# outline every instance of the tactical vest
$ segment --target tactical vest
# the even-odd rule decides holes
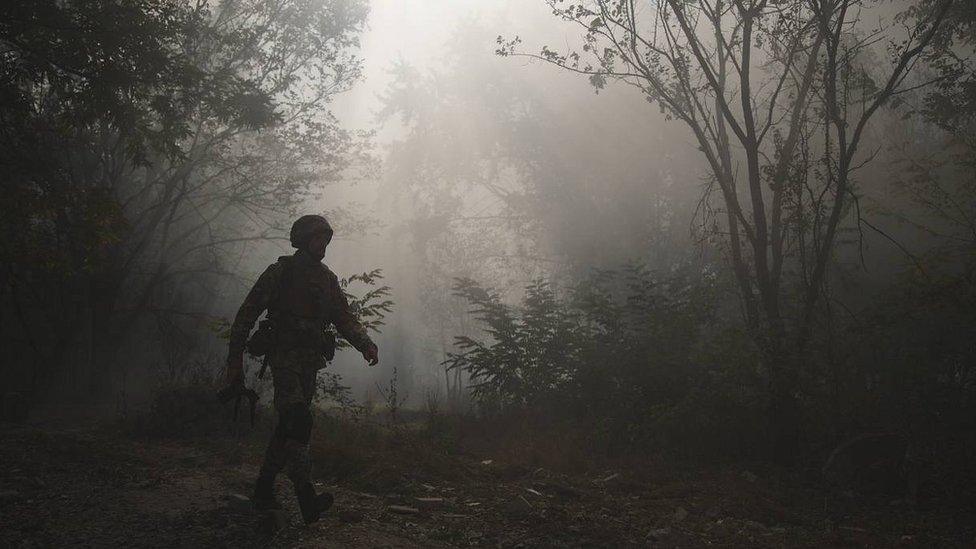
[[[301,329],[308,325],[317,325],[323,328],[332,318],[331,310],[335,306],[329,302],[330,282],[327,270],[319,263],[312,264],[300,261],[291,256],[279,257],[281,268],[277,295],[269,308],[269,315],[284,327],[288,327],[292,323],[298,324],[297,328]]]
[[[259,357],[275,349],[300,348],[320,349],[329,361],[334,357],[336,343],[334,333],[325,330],[333,320],[337,305],[332,296],[332,282],[329,271],[320,263],[303,262],[292,256],[279,257],[280,270],[277,291],[269,306],[267,319],[261,322],[259,328],[248,342],[248,353]]]

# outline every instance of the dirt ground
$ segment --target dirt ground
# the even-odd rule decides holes
[[[904,501],[846,501],[846,512],[827,513],[824,492],[782,472],[734,467],[710,470],[654,471],[628,469],[561,473],[538,465],[538,459],[521,461],[492,455],[489,446],[448,452],[418,451],[415,443],[372,444],[371,452],[342,451],[349,430],[331,438],[328,424],[315,433],[316,476],[324,481],[318,489],[335,492],[337,503],[325,519],[309,527],[304,526],[284,478],[277,485],[286,509],[277,515],[252,511],[248,497],[268,428],[265,422],[252,432],[242,423],[220,436],[162,437],[134,436],[115,425],[88,424],[72,428],[37,422],[25,425],[0,424],[0,547],[447,547],[470,546],[509,547],[973,547],[976,524],[972,511],[945,507],[911,508]]]

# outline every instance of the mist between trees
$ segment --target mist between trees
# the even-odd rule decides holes
[[[952,452],[929,458],[971,475],[976,391],[974,152],[973,3],[939,0],[894,5],[855,0],[804,0],[781,2],[553,2],[525,11],[532,25],[512,23],[524,8],[502,3],[499,13],[460,19],[433,60],[394,62],[370,133],[350,130],[331,111],[333,99],[365,85],[358,48],[369,14],[365,1],[250,0],[242,2],[7,2],[0,19],[3,199],[3,374],[9,386],[38,400],[80,393],[98,396],[215,379],[226,351],[219,334],[262,265],[287,252],[287,226],[297,214],[325,210],[342,234],[373,243],[349,288],[379,337],[384,367],[397,369],[403,395],[437,394],[454,412],[493,415],[532,410],[576,420],[618,449],[653,446],[700,457],[773,456],[785,460],[868,431],[897,433],[917,449],[953,441]],[[331,394],[363,401],[374,379],[345,390],[333,373]],[[371,204],[369,210],[334,198],[348,195]],[[330,190],[352,182],[361,186],[345,194]]]

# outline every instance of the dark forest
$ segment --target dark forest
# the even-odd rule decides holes
[[[19,547],[972,547],[976,542],[976,2],[960,0],[7,0],[0,10],[0,546]]]

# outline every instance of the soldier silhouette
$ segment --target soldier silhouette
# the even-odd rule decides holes
[[[317,520],[332,504],[333,496],[328,493],[316,494],[310,478],[309,443],[313,420],[311,405],[317,372],[325,367],[335,350],[335,339],[325,330],[332,323],[340,335],[359,351],[371,367],[378,362],[378,349],[350,308],[335,274],[321,262],[334,231],[324,216],[306,214],[294,222],[290,234],[290,242],[297,250],[293,255],[281,257],[264,271],[246,297],[237,314],[231,329],[226,372],[229,386],[243,385],[243,354],[255,321],[267,309],[268,318],[252,339],[262,332],[267,362],[273,375],[275,409],[278,421],[254,487],[253,502],[258,509],[280,508],[274,489],[276,475],[284,469],[292,482],[304,521],[309,524]]]

